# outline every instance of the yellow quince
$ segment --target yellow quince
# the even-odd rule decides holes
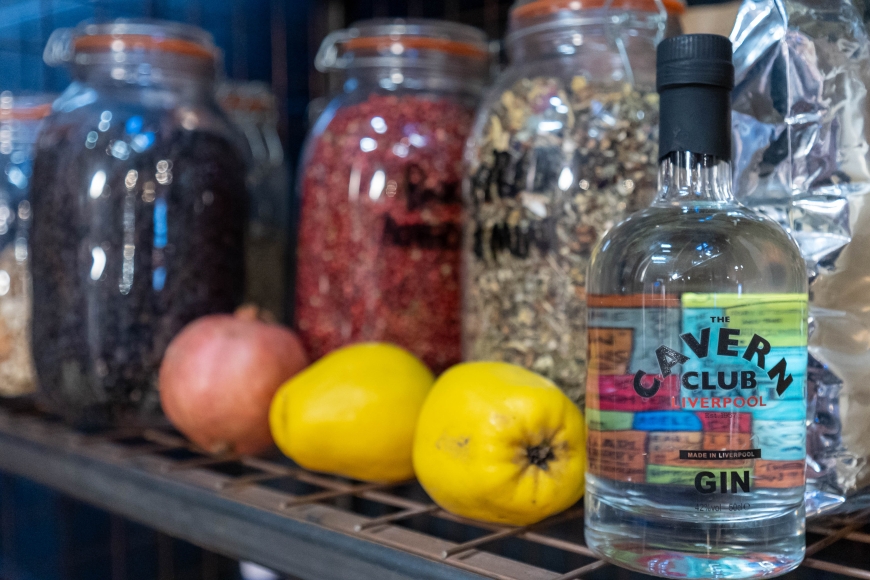
[[[475,362],[456,365],[438,379],[424,404],[418,420],[413,453],[414,468],[420,483],[439,506],[458,515],[485,521],[516,525],[534,523],[574,505],[583,495],[585,460],[585,426],[581,411],[551,381],[521,367],[501,362]]]
[[[270,407],[270,425],[273,438],[282,452],[307,469],[336,474],[360,480],[391,482],[411,479],[413,475],[411,457],[413,437],[419,411],[434,381],[434,376],[422,362],[409,352],[394,345],[382,343],[364,343],[341,348],[327,355],[285,383],[276,394]]]

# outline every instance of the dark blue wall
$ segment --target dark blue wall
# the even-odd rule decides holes
[[[226,74],[231,79],[273,82],[278,97],[282,102],[282,133],[286,138],[289,154],[294,157],[304,136],[310,66],[313,57],[309,50],[309,6],[318,0],[0,0],[0,90],[61,92],[70,81],[65,69],[47,67],[42,60],[42,53],[50,33],[58,27],[71,27],[84,20],[104,21],[119,18],[154,18],[187,22],[208,30],[224,53]]]

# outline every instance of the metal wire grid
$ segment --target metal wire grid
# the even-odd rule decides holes
[[[62,425],[57,419],[31,407],[21,410],[0,410],[0,418],[18,434],[36,431],[64,441],[68,452],[96,453],[129,469],[147,469],[164,477],[191,482],[191,475],[209,471],[209,477],[197,479],[204,488],[203,493],[213,493],[245,503],[247,492],[266,489],[267,507],[290,518],[319,525],[496,580],[573,580],[590,577],[611,577],[618,571],[596,558],[589,548],[577,540],[582,538],[582,508],[575,508],[533,526],[507,527],[470,521],[439,509],[413,482],[397,484],[365,483],[309,472],[281,459],[233,455],[209,455],[168,428],[130,428],[94,433],[76,432]],[[842,520],[808,528],[813,539],[808,545],[803,568],[836,574],[842,577],[870,580],[870,557],[860,556],[862,568],[819,558],[819,553],[836,545],[853,544],[851,552],[865,553],[870,543],[870,509]],[[326,505],[340,517],[312,518],[311,507]],[[620,577],[642,578],[622,572]]]

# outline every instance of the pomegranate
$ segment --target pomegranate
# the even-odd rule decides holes
[[[272,445],[268,416],[272,397],[284,382],[304,368],[308,362],[300,341],[293,332],[279,325],[262,321],[256,308],[243,307],[233,315],[213,315],[200,318],[187,326],[176,336],[167,349],[160,371],[160,397],[164,412],[177,429],[198,445],[212,453],[229,452],[251,454],[259,452]]]

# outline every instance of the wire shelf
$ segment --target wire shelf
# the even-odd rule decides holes
[[[508,527],[467,520],[444,511],[434,505],[415,482],[383,484],[354,481],[305,471],[277,454],[266,457],[206,454],[168,427],[121,429],[87,434],[70,429],[58,419],[29,405],[16,408],[0,407],[0,469],[31,478],[82,499],[227,555],[254,560],[301,578],[324,578],[323,567],[352,567],[359,578],[488,578],[498,580],[565,580],[607,578],[641,579],[647,577],[621,570],[599,560],[583,542],[583,512],[580,506],[533,526]],[[792,578],[854,578],[870,580],[870,514],[870,510],[809,526],[807,556],[800,570],[792,573]],[[390,577],[361,565],[377,561],[390,568]],[[293,538],[310,542],[293,552]],[[275,537],[265,533],[290,523]],[[275,556],[275,546],[282,546],[286,556]],[[326,550],[312,556],[311,545]],[[236,520],[225,519],[232,512]]]

